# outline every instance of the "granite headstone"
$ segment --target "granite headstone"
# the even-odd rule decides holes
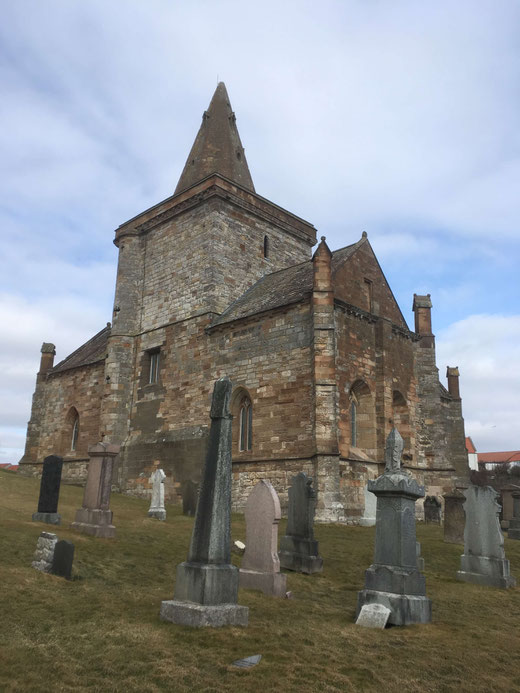
[[[380,604],[390,609],[388,623],[394,625],[406,625],[416,623],[427,623],[431,621],[431,600],[426,597],[424,577],[417,568],[417,548],[415,522],[415,504],[417,499],[424,496],[424,488],[401,469],[401,459],[404,443],[395,427],[388,436],[385,451],[385,472],[378,479],[369,482],[369,488],[377,498],[375,551],[374,562],[365,573],[365,589],[359,592],[357,612],[359,614],[363,606],[369,604]]]
[[[316,503],[316,493],[312,487],[313,479],[301,472],[292,478],[292,483],[289,489],[288,517],[286,535],[282,537],[280,544],[279,558],[281,567],[290,570],[310,574],[323,571],[323,559],[319,556],[318,543],[314,538],[314,518]]]
[[[74,554],[74,544],[66,540],[61,540],[56,542],[54,549],[54,553],[50,572],[54,574],[70,580],[72,575],[72,569]]]
[[[441,524],[441,501],[434,496],[426,496],[424,503],[424,519],[425,523],[432,523]]]
[[[508,531],[508,538],[518,540],[520,540],[520,492],[513,492],[512,496],[513,498],[513,517],[510,519]]]
[[[390,609],[381,604],[375,603],[363,605],[356,620],[356,625],[373,628],[384,629],[386,626],[391,613]]]
[[[61,480],[63,461],[62,457],[56,455],[52,455],[44,458],[40,487],[40,491],[37,512],[33,513],[32,520],[56,525],[60,525],[61,521],[61,516],[57,512]]]
[[[464,507],[466,519],[464,538],[464,553],[461,557],[461,568],[457,573],[457,579],[477,584],[505,588],[513,587],[517,584],[515,578],[510,575],[510,567],[509,562],[505,557],[504,540],[499,521],[500,506],[497,500],[499,495],[491,486],[483,487],[471,485],[464,492],[465,498]]]
[[[232,385],[228,377],[218,379],[214,388],[211,407],[211,425],[199,501],[187,561],[178,565],[173,599],[161,602],[160,619],[184,625],[201,626],[248,625],[248,608],[237,604],[239,575],[236,567],[231,564],[231,495],[232,461],[231,452],[232,418],[229,408]]]
[[[464,531],[465,523],[464,502],[465,498],[462,492],[458,489],[454,489],[449,493],[443,495],[444,501],[444,542],[449,543],[453,543],[464,544]]]
[[[164,501],[165,494],[164,489],[164,480],[166,479],[166,475],[162,469],[158,468],[151,475],[150,479],[152,486],[151,504],[148,513],[148,517],[152,517],[164,521],[166,518],[166,513]]]
[[[246,532],[246,546],[240,569],[239,583],[242,588],[256,589],[260,590],[265,594],[280,597],[286,597],[286,575],[280,573],[280,562],[277,551],[278,543],[278,526],[281,516],[281,510],[278,496],[272,484],[266,480],[261,480],[255,486],[248,497],[245,508]]]

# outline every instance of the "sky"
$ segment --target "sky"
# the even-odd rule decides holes
[[[295,0],[252,2],[245,0],[44,0],[19,0],[3,3],[0,27],[0,325],[0,462],[16,463],[22,455],[42,341],[56,343],[56,363],[104,327],[111,316],[118,250],[112,243],[116,226],[172,194],[218,79],[226,83],[257,193],[314,224],[333,250],[356,241],[365,230],[411,329],[413,293],[430,294],[440,380],[445,384],[446,365],[458,366],[466,429],[479,451],[520,449],[520,228],[520,130],[517,123],[520,104],[520,4],[515,0],[438,0],[434,3],[399,0]]]

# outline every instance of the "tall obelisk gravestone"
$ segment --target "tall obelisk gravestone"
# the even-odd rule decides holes
[[[232,418],[229,407],[232,385],[228,377],[218,379],[214,388],[211,409],[211,423],[207,453],[191,542],[187,561],[178,565],[173,600],[161,602],[160,619],[184,625],[201,626],[248,625],[248,608],[237,605],[239,572],[231,563],[231,493],[232,467],[231,452]]]
[[[62,457],[52,455],[44,458],[37,512],[32,514],[32,520],[51,524],[60,525],[61,521],[61,516],[57,511],[60,488],[63,461]]]
[[[395,427],[388,436],[385,451],[385,473],[374,481],[368,481],[368,488],[377,496],[375,553],[374,562],[365,573],[365,589],[359,592],[357,614],[366,604],[380,604],[390,609],[389,624],[398,625],[406,625],[416,623],[427,623],[431,621],[431,600],[425,596],[425,578],[417,568],[415,516],[415,504],[417,499],[425,496],[424,488],[401,469],[401,457],[403,449],[403,440]]]

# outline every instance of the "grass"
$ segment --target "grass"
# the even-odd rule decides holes
[[[310,576],[288,573],[288,586],[295,598],[281,601],[241,589],[238,602],[249,607],[249,628],[193,629],[159,621],[160,601],[172,598],[175,566],[186,558],[193,520],[181,515],[177,507],[169,505],[166,523],[146,518],[148,502],[114,494],[111,503],[118,535],[116,540],[103,540],[72,533],[68,528],[82,499],[82,489],[63,485],[60,499],[61,527],[55,528],[30,521],[37,504],[39,481],[0,470],[0,610],[2,642],[0,649],[0,692],[96,691],[107,692],[204,691],[337,691],[431,692],[520,691],[520,589],[501,590],[470,585],[456,581],[461,546],[443,543],[441,527],[418,525],[418,535],[426,563],[427,595],[434,601],[432,624],[375,631],[354,625],[357,592],[363,587],[364,571],[372,561],[374,528],[319,525],[315,528],[325,566],[322,574]],[[74,580],[70,581],[35,571],[30,565],[40,531],[49,530],[75,543]],[[520,578],[520,542],[506,539],[506,552],[513,574]],[[234,660],[255,654],[263,654],[261,662],[251,670],[238,670],[230,666]],[[245,539],[244,517],[233,515],[233,539]]]

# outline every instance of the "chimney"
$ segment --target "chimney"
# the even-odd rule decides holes
[[[425,295],[420,295],[414,294],[413,306],[412,309],[415,314],[415,331],[421,338],[420,345],[424,347],[432,347],[434,344],[434,337],[432,333],[431,318],[431,312],[432,304],[430,294]]]
[[[44,374],[48,372],[53,367],[54,359],[55,353],[56,355],[55,345],[51,343],[43,343],[41,349],[41,357],[39,373]]]
[[[446,373],[448,384],[448,390],[451,396],[456,399],[460,399],[459,378],[459,372],[458,367],[447,367],[447,373]]]

